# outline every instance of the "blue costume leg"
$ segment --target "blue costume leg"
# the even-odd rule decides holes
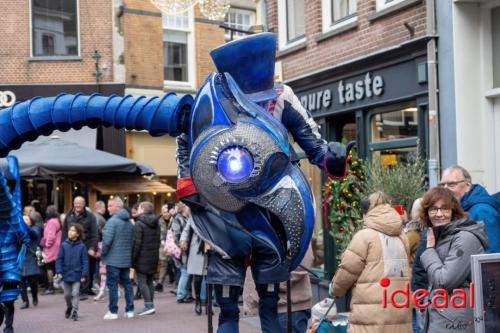
[[[215,285],[214,288],[216,300],[220,307],[221,311],[219,315],[219,324],[218,328],[217,333],[239,333],[239,311],[238,300],[240,293],[241,295],[242,288],[238,286],[220,285]]]
[[[281,327],[278,319],[278,315],[277,310],[279,298],[279,284],[257,284],[256,288],[259,298],[259,314],[261,326],[262,333],[275,333],[281,331]]]

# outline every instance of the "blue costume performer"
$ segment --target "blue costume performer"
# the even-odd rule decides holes
[[[328,143],[322,139],[312,118],[302,106],[289,87],[273,85],[276,40],[274,34],[262,33],[226,44],[212,51],[211,55],[218,71],[210,75],[200,89],[195,99],[188,95],[180,97],[170,93],[161,98],[102,96],[95,94],[90,96],[61,94],[54,97],[43,98],[37,97],[0,110],[0,156],[6,156],[10,150],[17,149],[26,141],[32,141],[41,135],[49,135],[55,129],[63,131],[101,125],[132,130],[147,130],[152,136],[169,135],[177,137],[179,175],[177,196],[192,208],[193,228],[210,247],[207,279],[215,288],[216,298],[221,307],[218,332],[238,332],[238,311],[237,300],[244,281],[246,263],[250,263],[260,298],[259,310],[263,332],[278,332],[276,314],[278,295],[278,283],[287,280],[290,272],[298,266],[307,250],[312,234],[314,219],[314,199],[307,182],[298,165],[297,157],[289,141],[289,133],[305,152],[311,162],[334,176],[345,175],[346,146],[336,142]],[[13,219],[14,205],[8,194],[4,176],[0,175],[2,190],[0,194],[0,210],[2,222],[12,228],[20,223]],[[9,232],[2,231],[2,254],[15,243]],[[12,267],[2,256],[0,267]],[[2,275],[3,281],[12,281]]]
[[[208,263],[207,282],[214,285],[216,298],[221,309],[218,333],[238,332],[238,298],[244,283],[246,265],[250,263],[259,298],[259,310],[262,332],[282,332],[277,316],[279,283],[288,280],[290,272],[300,263],[310,242],[314,221],[313,197],[307,182],[298,165],[298,159],[289,141],[289,133],[307,155],[311,163],[325,169],[335,176],[345,176],[346,146],[335,142],[328,144],[320,136],[317,125],[287,85],[274,84],[274,69],[276,42],[274,34],[262,33],[228,43],[212,51],[211,55],[218,71],[210,76],[198,93],[191,117],[189,136],[183,134],[177,138],[179,171],[178,196],[191,207],[195,229],[211,247]]]
[[[21,273],[21,269],[27,248],[30,242],[30,238],[25,224],[22,218],[21,207],[20,182],[17,160],[15,157],[8,157],[8,171],[16,183],[13,191],[10,190],[3,172],[0,167],[0,303],[0,326],[5,321],[4,333],[8,333],[13,332],[14,308],[14,302],[20,293]]]

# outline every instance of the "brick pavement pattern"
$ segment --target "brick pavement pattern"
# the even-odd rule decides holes
[[[207,315],[198,316],[194,312],[194,303],[188,304],[177,304],[175,296],[168,292],[156,293],[155,297],[156,315],[136,316],[131,319],[124,318],[124,297],[119,298],[119,319],[108,321],[102,319],[107,310],[107,300],[100,302],[95,302],[90,298],[85,301],[81,301],[79,310],[80,320],[76,322],[64,318],[65,302],[62,294],[47,296],[39,296],[39,306],[33,307],[31,303],[29,309],[19,310],[20,300],[16,302],[14,329],[16,333],[87,333],[91,332],[106,333],[167,333],[171,332],[194,333],[208,332],[207,327]],[[240,322],[240,333],[256,333],[260,330],[246,319]],[[134,301],[136,312],[140,310],[143,304],[142,300]],[[214,332],[216,332],[218,314],[213,316],[214,326]]]

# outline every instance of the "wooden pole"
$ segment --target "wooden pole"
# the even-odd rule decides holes
[[[97,201],[97,192],[91,185],[87,185],[90,186],[89,197],[88,207],[94,212],[95,204]]]
[[[162,200],[162,194],[158,194],[154,196],[154,202],[155,214],[159,214],[161,212]]]
[[[62,212],[67,213],[72,207],[72,192],[73,190],[71,181],[66,177],[64,177],[63,185],[64,193],[64,211]]]

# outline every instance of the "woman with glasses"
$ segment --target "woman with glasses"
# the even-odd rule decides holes
[[[431,189],[424,194],[422,202],[423,210],[421,216],[422,223],[428,227],[427,236],[427,247],[420,258],[423,266],[427,272],[430,295],[426,302],[431,300],[435,295],[443,295],[436,289],[445,289],[449,296],[446,307],[444,297],[433,298],[437,304],[429,304],[424,313],[424,327],[422,332],[436,333],[457,330],[461,332],[474,332],[474,322],[473,309],[469,307],[470,292],[469,288],[471,271],[470,265],[471,255],[483,253],[487,243],[483,222],[470,221],[451,191],[442,187],[437,187]],[[465,289],[467,302],[464,307],[459,307],[460,300],[450,300],[454,289]]]

